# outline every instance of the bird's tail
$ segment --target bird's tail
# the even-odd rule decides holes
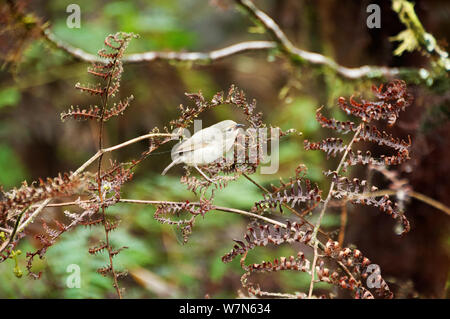
[[[178,164],[182,162],[183,161],[181,157],[179,157],[173,161],[165,168],[161,174],[161,175],[165,175],[169,169],[173,167],[173,166]]]

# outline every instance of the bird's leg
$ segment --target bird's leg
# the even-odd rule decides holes
[[[197,169],[198,172],[208,181],[212,183],[216,183],[214,181],[210,179],[207,175],[200,170],[197,165],[194,165],[195,169]]]

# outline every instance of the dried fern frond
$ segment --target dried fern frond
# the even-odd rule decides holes
[[[347,114],[351,114],[360,118],[365,122],[370,122],[373,120],[378,120],[383,119],[387,120],[389,125],[393,125],[396,121],[401,111],[405,110],[406,107],[410,105],[412,101],[412,97],[407,91],[405,81],[397,80],[389,83],[385,89],[382,84],[378,87],[372,87],[374,94],[378,101],[369,101],[362,98],[360,103],[357,102],[351,97],[348,104],[345,98],[340,97],[338,101],[340,106]]]
[[[245,272],[241,278],[242,285],[250,294],[261,297],[266,296],[289,298],[301,298],[307,296],[302,293],[289,294],[268,292],[261,289],[259,285],[250,282],[249,278],[254,273],[271,273],[279,271],[299,271],[311,274],[311,263],[302,251],[298,252],[297,256],[281,257],[268,261],[246,265],[245,260],[249,251],[259,246],[266,246],[270,244],[277,246],[286,243],[300,242],[311,247],[312,230],[308,224],[286,221],[286,229],[276,225],[267,225],[259,224],[254,227],[249,227],[244,237],[245,241],[235,240],[236,244],[230,252],[222,257],[222,261],[226,263],[232,261],[237,255],[242,255],[241,266]],[[363,283],[370,279],[375,288],[374,292],[380,297],[391,298],[392,294],[386,282],[378,275],[368,278],[372,274],[370,266],[370,260],[363,256],[360,251],[347,248],[341,249],[338,243],[330,240],[324,248],[325,256],[320,257],[316,266],[316,271],[319,280],[354,292],[356,298],[375,298]],[[335,270],[331,270],[324,265],[327,257],[335,264]],[[343,272],[338,263],[342,264],[349,273]]]
[[[192,204],[187,201],[181,204],[179,203],[168,202],[158,205],[156,210],[154,214],[154,219],[163,224],[174,225],[181,229],[184,243],[188,241],[189,236],[192,232],[193,227],[195,222],[195,218],[200,215],[203,216],[209,211],[213,208],[211,201],[206,199],[201,199],[199,205]],[[175,216],[180,216],[184,211],[192,216],[187,219],[181,219],[177,220],[171,219]]]
[[[131,39],[138,36],[131,33],[126,33],[120,32],[113,35],[109,35],[105,40],[105,48],[98,51],[98,55],[105,61],[93,63],[86,71],[93,76],[101,78],[103,83],[83,85],[79,83],[75,84],[75,88],[91,95],[98,96],[102,98],[107,97],[113,97],[119,92],[121,76],[123,72],[122,57]],[[97,106],[87,108],[83,108],[78,106],[74,109],[73,107],[68,111],[60,115],[63,121],[68,118],[85,120],[92,119],[106,121],[113,117],[123,113],[133,99],[133,95],[123,101],[121,101],[110,108],[105,105],[101,107]]]
[[[325,246],[324,253],[327,256],[342,263],[351,271],[352,275],[367,283],[369,278],[372,288],[368,287],[369,289],[374,291],[378,296],[389,299],[393,298],[393,294],[390,290],[387,284],[380,274],[374,273],[375,267],[368,258],[363,255],[359,249],[341,248],[338,242],[329,240]],[[365,291],[365,287],[363,290],[357,291],[360,297],[364,297]],[[360,286],[359,288],[364,288]],[[319,271],[318,273],[320,278]]]
[[[102,252],[103,251],[107,248],[107,244],[103,242],[102,242],[96,246],[89,248],[89,254],[94,255],[95,255]]]
[[[311,262],[306,258],[304,252],[298,251],[297,256],[281,257],[277,258],[272,261],[265,261],[248,265],[244,265],[245,257],[241,260],[241,265],[245,272],[241,277],[242,286],[247,289],[249,293],[260,297],[267,296],[276,296],[286,298],[304,298],[308,297],[305,293],[297,292],[294,294],[285,294],[273,293],[262,290],[260,285],[250,282],[249,278],[254,273],[272,273],[280,271],[298,271],[311,274]],[[319,261],[316,267],[316,272],[318,276],[318,280],[324,282],[331,284],[343,289],[347,289],[353,291],[356,298],[370,299],[374,299],[373,294],[369,291],[358,281],[353,278],[343,274],[337,270],[332,271],[326,267],[323,259],[319,257]]]
[[[385,131],[381,132],[374,126],[368,125],[364,125],[358,136],[357,141],[363,140],[377,143],[379,145],[383,145],[394,149],[402,153],[406,150],[409,154],[409,150],[411,145],[411,140],[409,136],[407,142],[398,138],[394,138],[391,134],[387,134]]]
[[[47,178],[47,180],[39,179],[39,182],[33,182],[29,186],[25,180],[20,188],[15,188],[3,194],[3,198],[0,202],[0,220],[6,220],[8,211],[12,209],[22,209],[31,205],[50,198],[54,198],[64,196],[68,196],[81,193],[87,190],[87,182],[90,174],[80,174],[74,175],[71,173],[63,173],[54,178]]]
[[[63,224],[54,219],[57,229],[50,227],[47,223],[43,223],[44,232],[35,236],[42,246],[33,253],[27,253],[28,262],[27,263],[27,268],[30,276],[34,278],[40,278],[40,273],[37,274],[32,271],[34,257],[39,256],[42,260],[48,248],[55,244],[57,240],[62,234],[79,225],[91,226],[104,225],[105,231],[109,233],[117,228],[119,223],[118,221],[111,221],[107,220],[102,216],[92,219],[99,211],[101,207],[107,207],[117,203],[120,199],[121,185],[132,178],[132,174],[130,170],[125,168],[123,165],[111,161],[111,167],[106,171],[102,172],[101,178],[102,180],[102,194],[103,200],[101,200],[96,192],[97,188],[97,181],[90,180],[86,180],[85,189],[91,191],[91,201],[85,202],[77,199],[77,204],[83,211],[79,214],[66,212],[65,214],[69,219],[69,224]],[[90,254],[100,253],[105,247],[112,256],[117,255],[122,249],[113,250],[111,246],[105,246],[101,243],[89,249]],[[104,271],[99,271],[103,276],[109,272],[104,269]]]
[[[53,220],[57,228],[53,228],[49,226],[46,222],[43,222],[43,226],[44,232],[35,236],[35,238],[42,246],[34,252],[27,252],[27,265],[28,275],[35,279],[39,279],[41,276],[41,272],[35,274],[32,270],[33,262],[35,257],[37,256],[41,259],[43,259],[46,252],[49,247],[53,246],[61,235],[66,232],[77,226],[85,223],[85,221],[98,211],[98,206],[96,211],[87,209],[79,214],[71,213],[66,211],[65,216],[69,218],[69,223],[65,224],[62,223],[57,220]],[[86,208],[88,204],[83,203],[79,205]]]
[[[389,215],[394,219],[399,221],[403,228],[401,233],[402,235],[410,231],[410,223],[406,217],[399,209],[397,204],[391,201],[388,195],[386,195],[378,199],[372,196],[366,195],[377,190],[376,187],[369,188],[367,181],[356,178],[351,180],[344,176],[340,176],[334,172],[328,172],[325,174],[333,176],[331,177],[336,186],[336,190],[334,190],[332,194],[334,198],[340,199],[344,198],[355,204],[367,205],[377,207],[381,211]]]
[[[340,153],[344,152],[347,146],[344,143],[342,139],[338,138],[328,138],[320,142],[310,142],[307,140],[304,141],[304,146],[305,150],[321,150],[327,154],[327,158],[331,157],[330,156],[334,157],[339,153]]]
[[[91,119],[100,120],[101,116],[101,108],[96,105],[94,106],[90,106],[90,108],[88,109],[82,109],[78,106],[75,107],[73,106],[66,112],[61,113],[61,119],[63,122],[68,118],[72,118],[76,120],[86,120]]]
[[[202,113],[207,110],[224,104],[233,105],[243,110],[243,111],[246,116],[246,120],[250,123],[253,128],[263,127],[262,118],[262,113],[255,113],[256,107],[256,100],[252,100],[252,102],[248,102],[243,91],[232,85],[226,95],[222,92],[217,93],[210,101],[206,100],[202,93],[186,93],[187,98],[188,97],[195,102],[195,107],[186,107],[180,105],[181,116],[177,119],[170,122],[171,128],[186,128]]]
[[[344,162],[345,167],[357,165],[370,165],[382,167],[387,166],[395,165],[399,165],[405,162],[410,159],[408,150],[404,150],[400,152],[395,155],[388,156],[382,155],[378,158],[373,157],[370,151],[366,151],[364,155],[362,151],[357,150],[356,154],[352,151],[349,152],[349,156],[345,163]]]
[[[267,194],[263,194],[264,200],[256,202],[253,210],[260,211],[269,208],[279,208],[281,213],[283,212],[282,207],[283,204],[290,204],[291,208],[301,203],[307,204],[305,210],[311,210],[312,207],[321,202],[321,191],[315,183],[313,186],[310,180],[297,175],[295,178],[291,178],[290,182],[286,184],[281,181],[283,184],[279,187],[274,189],[274,192]],[[302,188],[302,184],[304,184],[304,189]]]
[[[358,129],[358,125],[351,121],[339,121],[333,118],[329,119],[324,116],[321,112],[323,108],[323,106],[316,111],[316,119],[319,124],[324,128],[327,128],[332,129],[338,132],[339,133],[346,134],[350,132],[354,132]]]
[[[354,150],[345,145],[341,138],[329,138],[317,143],[310,142],[305,139],[304,146],[306,150],[321,150],[327,153],[327,158],[342,153],[349,157],[343,159],[340,166],[344,171],[350,166],[360,164],[375,167],[382,167],[401,164],[408,160],[411,144],[410,136],[407,141],[397,138],[392,135],[380,130],[376,127],[367,123],[375,120],[386,119],[389,125],[394,125],[401,111],[411,104],[412,99],[406,89],[406,84],[402,81],[392,81],[383,90],[383,84],[379,87],[373,87],[374,94],[378,101],[373,102],[362,99],[360,104],[351,98],[349,104],[342,96],[339,100],[340,107],[349,114],[359,117],[363,121],[358,124],[350,121],[344,122],[326,118],[321,113],[321,108],[316,112],[316,120],[324,127],[332,129],[343,134],[354,132],[353,138],[349,145],[354,146],[353,142],[367,141],[391,148],[397,153],[393,155],[382,154],[377,158],[373,157],[370,151],[364,153],[360,150]],[[346,177],[339,176],[336,172],[329,172],[328,175],[333,175],[332,181],[338,188],[330,193],[337,199],[344,198],[356,203],[378,207],[381,211],[385,212],[400,222],[403,228],[402,235],[410,230],[410,224],[404,215],[398,208],[397,204],[393,204],[387,196],[380,199],[365,196],[370,191],[366,189],[365,181],[356,179],[350,180]]]
[[[269,243],[277,246],[285,243],[302,242],[300,243],[308,244],[311,238],[312,232],[311,228],[303,223],[292,222],[288,220],[286,223],[286,230],[277,225],[259,225],[255,228],[253,227],[249,227],[244,237],[246,242],[238,240],[234,240],[236,243],[231,251],[222,257],[222,261],[226,263],[231,262],[236,256],[245,254],[250,250],[258,246],[267,246]]]
[[[243,287],[247,289],[248,293],[260,297],[269,296],[273,297],[290,298],[298,298],[300,299],[308,297],[303,293],[297,292],[294,294],[278,293],[268,292],[261,289],[259,285],[250,282],[249,278],[254,273],[271,273],[279,271],[298,271],[310,273],[310,261],[306,259],[304,254],[300,251],[297,256],[281,257],[275,259],[271,262],[262,261],[261,263],[255,263],[247,266],[244,264],[245,260],[245,256],[241,261],[241,265],[246,271],[241,277],[241,283]]]
[[[131,96],[126,98],[125,100],[121,101],[117,104],[116,103],[110,108],[106,110],[105,109],[104,119],[102,120],[106,121],[115,116],[118,116],[123,114],[123,113],[130,104],[132,100],[133,102],[134,97],[132,94]]]

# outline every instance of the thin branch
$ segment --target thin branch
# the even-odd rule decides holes
[[[266,27],[271,27],[272,33],[275,37],[275,41],[247,41],[241,42],[216,50],[205,52],[148,51],[146,52],[126,55],[122,58],[123,63],[136,63],[151,62],[160,60],[173,61],[182,61],[198,63],[211,63],[222,59],[249,52],[264,51],[264,52],[280,48],[283,54],[289,57],[303,62],[312,66],[325,66],[347,79],[392,77],[410,74],[418,74],[419,70],[415,68],[392,68],[380,66],[371,66],[367,65],[354,68],[350,68],[340,65],[332,59],[321,54],[300,49],[294,46],[287,38],[275,22],[268,16],[253,5],[256,11],[248,9],[250,13],[257,12]],[[47,28],[41,31],[45,39],[57,48],[62,50],[78,60],[86,62],[102,62],[98,57],[79,48],[73,46],[61,40]],[[250,1],[242,1],[243,5]]]
[[[248,0],[235,0],[246,12],[259,21],[270,34],[274,40],[278,43],[285,54],[293,58],[312,65],[326,66],[345,78],[351,79],[355,79],[367,77],[369,78],[384,77],[393,77],[398,76],[406,72],[414,72],[418,73],[419,70],[415,69],[408,69],[392,68],[377,66],[368,66],[368,65],[355,68],[350,68],[342,66],[332,59],[321,54],[307,51],[295,47],[278,25],[271,17],[256,7],[252,1]]]
[[[213,205],[210,210],[213,210],[237,214],[248,217],[258,219],[265,222],[287,229],[287,225],[283,223],[267,217],[242,210],[231,208]],[[124,203],[128,203],[150,205],[170,204],[175,205],[180,205],[186,202],[161,201],[151,200],[125,199],[120,199],[119,202]],[[61,203],[51,204],[47,206],[51,207],[55,207],[68,206],[79,205],[79,203],[87,203],[92,200],[84,200],[82,201],[74,201]],[[348,276],[353,279],[357,282],[357,281],[352,274],[344,264],[336,259],[337,263]],[[318,243],[318,247],[323,251],[325,249],[325,245],[318,241],[315,242]],[[188,204],[196,206],[200,206],[203,204],[199,202],[191,202]]]
[[[232,213],[238,214],[249,217],[258,219],[281,227],[286,228],[285,224],[261,215],[237,209],[213,205],[211,210],[214,210]],[[173,205],[182,204],[186,202],[163,201],[151,200],[126,199],[120,199],[119,202],[124,203],[142,204],[149,205],[171,204]],[[78,205],[81,203],[89,203],[93,200],[80,200],[78,201],[73,201],[69,202],[57,203],[46,205],[49,207],[54,207],[73,206]],[[203,204],[199,202],[189,202],[190,205],[196,206],[200,206]]]
[[[175,137],[179,136],[175,134],[163,133],[150,133],[135,138],[114,146],[100,150],[82,165],[74,172],[72,173],[71,177],[77,176],[81,173],[103,154],[114,151],[137,142],[147,139],[157,137]],[[17,232],[22,232],[50,202],[53,199],[49,198],[42,202],[32,214],[18,227]]]
[[[201,63],[208,63],[244,53],[255,51],[266,51],[274,49],[278,46],[276,42],[268,41],[245,41],[228,46],[221,49],[205,52],[161,52],[153,51],[128,55],[124,57],[123,63],[133,63],[150,62],[158,60],[163,60],[186,61]]]
[[[208,63],[236,55],[254,51],[265,51],[274,49],[278,47],[278,43],[271,41],[244,41],[220,49],[207,52],[201,52],[151,51],[141,53],[129,54],[123,56],[122,63],[135,63],[152,62],[160,60],[179,61],[202,63]],[[45,39],[59,49],[64,51],[76,59],[86,62],[104,62],[98,57],[79,48],[73,46],[61,40],[47,28],[42,31],[42,33]]]

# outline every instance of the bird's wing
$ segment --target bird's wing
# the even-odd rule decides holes
[[[206,134],[208,133],[207,128],[203,130],[196,133],[191,137],[186,140],[177,146],[174,152],[177,153],[192,151],[208,146],[215,138],[213,134]]]

